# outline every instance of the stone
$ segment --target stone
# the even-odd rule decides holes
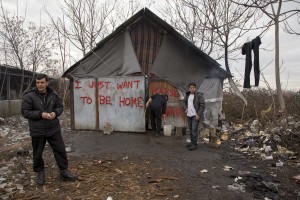
[[[104,126],[103,133],[107,135],[112,133],[113,131],[113,127],[110,123],[106,123]]]

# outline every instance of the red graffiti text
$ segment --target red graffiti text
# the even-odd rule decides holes
[[[153,88],[150,90],[150,94],[168,94],[169,97],[175,97],[175,98],[179,97],[178,91],[174,90],[169,90],[161,88]]]
[[[111,97],[109,96],[105,96],[99,95],[99,104],[102,105],[112,105],[111,101]]]
[[[91,104],[93,100],[89,97],[85,96],[83,96],[79,98],[83,99],[82,100],[83,105],[87,104]]]
[[[90,87],[88,88],[98,88],[99,90],[103,88],[106,89],[108,89],[110,84],[110,82],[98,81],[99,82],[94,81],[90,81],[88,86]]]
[[[117,83],[117,89],[120,90],[128,88],[134,88],[138,89],[139,87],[140,80],[136,80],[134,81],[124,81],[120,83]]]
[[[184,112],[182,108],[178,106],[179,107],[173,107],[169,106],[171,107],[168,106],[166,110],[166,116],[169,117],[167,116],[178,117],[183,117],[185,116]]]
[[[142,108],[144,107],[143,105],[143,101],[142,97],[119,97],[119,106],[122,107],[122,106],[125,107],[123,106],[138,107]]]
[[[75,84],[76,84],[75,89],[78,89],[82,88],[80,85],[81,82],[80,81],[76,81]]]

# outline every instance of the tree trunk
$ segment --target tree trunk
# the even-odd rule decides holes
[[[22,98],[24,85],[25,73],[25,67],[22,59],[20,57],[18,58],[21,70],[22,70],[22,74],[20,86],[20,90],[18,95],[18,99]]]
[[[226,44],[224,45],[225,53],[224,51],[225,56],[224,54],[225,58],[224,56],[225,61],[225,65],[226,71],[230,74],[231,74],[230,67],[229,69],[228,55],[228,45],[226,41]]]
[[[279,103],[280,109],[283,112],[285,112],[286,107],[285,106],[285,102],[283,97],[283,93],[281,87],[280,74],[279,57],[279,21],[277,17],[275,20],[275,69],[276,83],[277,95]]]

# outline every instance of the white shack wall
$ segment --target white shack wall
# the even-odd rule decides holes
[[[95,79],[81,79],[74,82],[74,113],[75,129],[80,129],[95,130],[96,128],[96,107],[95,92],[95,88],[91,85],[97,80]]]
[[[145,132],[144,100],[145,96],[145,82],[143,77],[133,76],[135,77],[104,77],[96,79],[81,79],[74,82],[74,103],[75,129],[86,129],[93,130],[97,129],[97,125],[96,121],[98,116],[99,122],[99,129],[103,130],[105,125],[108,123],[112,125],[114,131],[133,132]],[[97,88],[99,92],[95,92]],[[94,98],[98,95],[98,99]],[[97,103],[98,105],[98,113],[97,110]]]

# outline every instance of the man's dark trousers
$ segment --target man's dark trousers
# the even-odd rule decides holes
[[[188,117],[188,125],[190,132],[190,136],[191,144],[193,144],[197,146],[198,140],[198,132],[199,120],[197,120],[195,116],[191,117]]]
[[[48,137],[32,137],[33,158],[33,169],[35,172],[39,172],[43,170],[44,170],[44,162],[42,157],[43,151],[47,140],[51,147],[54,154],[55,159],[60,170],[63,170],[68,168],[68,164],[66,151],[62,136],[60,131]]]
[[[152,107],[150,107],[150,117],[152,130],[157,133],[161,133],[160,132],[162,121],[162,113],[160,109],[156,109]]]

